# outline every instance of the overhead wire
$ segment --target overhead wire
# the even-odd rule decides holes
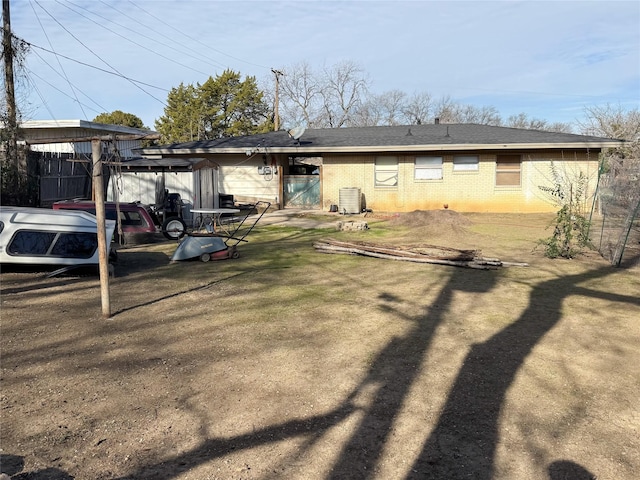
[[[127,79],[123,74],[96,53],[78,38],[63,25],[41,5],[37,0],[33,0],[36,4],[46,12],[56,23],[79,43],[84,47],[97,58],[114,71],[118,73],[123,78]],[[164,102],[148,92],[137,83],[135,82],[129,82],[137,88],[142,91],[149,96],[164,104]]]
[[[74,97],[84,116],[87,120],[87,115],[78,99],[73,85],[70,81],[63,66],[62,65],[58,57],[56,55],[56,59],[64,77],[66,81],[74,95]],[[32,2],[30,1],[29,3],[48,43],[53,50],[53,45],[48,35]]]
[[[205,55],[194,55],[193,53],[195,50],[172,37],[168,37],[165,33],[159,31],[142,22],[139,18],[135,18],[129,15],[124,11],[117,8],[112,4],[101,1],[101,3],[115,11],[122,16],[132,20],[137,26],[141,26],[155,34],[167,40],[170,43],[161,42],[149,36],[142,33],[137,29],[132,32],[137,35],[150,40],[170,49],[173,50],[181,55],[189,57],[202,62],[203,59],[220,68],[228,68],[225,64],[221,63],[214,59]],[[128,27],[118,24],[94,12],[90,12],[108,21],[115,23],[123,28],[128,29]],[[178,45],[184,49],[177,49],[174,45]],[[74,3],[68,0],[68,3]]]
[[[208,74],[192,67],[170,58],[165,55],[143,45],[109,28],[103,24],[96,22],[87,16],[56,0],[56,3],[61,5],[102,28],[127,41],[143,49],[180,66],[194,71],[203,75],[208,75]],[[89,12],[95,15],[122,28],[128,28],[113,21],[94,12]],[[174,49],[179,53],[185,54],[165,43],[157,42],[166,47]],[[137,34],[156,42],[158,41],[143,35],[138,32],[134,32]],[[76,5],[71,3],[78,8],[83,8]],[[84,10],[88,11],[90,10],[84,9]]]
[[[154,85],[138,80],[132,78],[117,72],[110,71],[102,68],[73,58],[56,52],[30,42],[15,36],[14,37],[19,39],[29,46],[52,54],[87,67],[100,71],[107,74],[119,77],[128,81],[166,92],[170,92],[166,88]],[[158,100],[155,96],[151,97]],[[160,102],[164,104],[161,100]]]
[[[157,21],[171,29],[176,32],[208,49],[235,60],[243,63],[265,69],[270,70],[271,68],[263,65],[247,61],[242,59],[226,53],[202,42],[198,39],[191,36],[174,27],[160,18],[154,15],[141,7],[135,3],[131,0],[129,0],[129,3]],[[106,3],[102,0],[100,1],[103,3]]]
[[[35,82],[27,75],[26,78],[26,82],[33,88],[40,99],[42,103],[52,119],[56,120],[56,117],[51,110],[46,100],[42,94],[42,93],[38,87],[37,83]],[[29,71],[32,75],[33,75],[33,72]]]
[[[45,83],[63,95],[74,100],[74,97],[71,96],[67,93],[57,87],[30,69],[28,69],[31,75],[38,78],[41,81]],[[83,104],[85,107],[97,113],[103,113],[100,111],[96,110],[89,106],[85,104]],[[79,100],[75,99],[77,101],[81,104],[82,104]],[[53,116],[54,118],[55,120],[55,116]]]
[[[53,72],[59,75],[61,74],[52,66],[48,63],[44,57],[40,55],[37,51],[34,51],[34,54],[45,64],[50,67]],[[106,109],[98,103],[92,98],[76,86],[74,87],[87,98],[90,100],[104,112]],[[79,103],[79,101],[76,95],[76,99]],[[70,81],[69,84],[73,85]],[[52,85],[50,83],[46,82],[50,85]]]
[[[168,93],[169,89],[138,80],[124,74],[108,62],[83,42],[67,28],[38,0],[29,0],[30,5],[37,20],[49,44],[49,49],[12,35],[33,49],[55,55],[60,71],[45,60],[42,55],[37,56],[69,85],[72,95],[66,93],[43,78],[30,69],[30,74],[37,78],[72,100],[79,106],[85,118],[88,117],[84,108],[97,111],[79,99],[78,93],[84,96],[104,111],[108,111],[73,83],[65,71],[60,59],[64,59],[110,75],[115,76],[127,81],[147,95],[166,107],[166,102],[161,99],[142,86]],[[43,23],[35,6],[37,6],[76,41],[110,69],[102,68],[57,52],[45,30]],[[171,44],[160,41],[142,33],[136,29],[131,32],[183,55],[200,61],[204,59],[212,65],[227,68],[224,64],[213,58],[203,54],[201,50],[195,49],[160,31],[131,16],[107,2],[101,1],[101,3],[117,12],[122,16],[132,20],[144,28],[165,39],[171,39]],[[204,75],[208,74],[184,64],[137,42],[98,22],[78,10],[82,10],[120,28],[128,29],[125,25],[112,20],[69,0],[64,4],[60,0],[56,0],[57,3],[85,19],[145,50],[168,60],[175,64]],[[165,21],[130,0],[131,5],[159,23],[184,37],[205,47],[207,51],[214,51],[229,58],[251,65],[270,70],[269,67],[244,60],[212,47],[174,27]],[[33,86],[48,111],[52,113],[33,79],[28,79],[29,84]],[[170,44],[179,46],[183,49],[176,48]]]

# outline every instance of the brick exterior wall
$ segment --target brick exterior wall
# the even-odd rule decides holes
[[[427,152],[423,155],[443,156],[443,178],[439,180],[418,180],[414,179],[415,165],[415,155],[398,155],[398,185],[394,187],[378,187],[374,185],[375,155],[352,156],[340,155],[328,155],[323,158],[322,181],[323,209],[328,210],[332,204],[339,205],[340,188],[356,187],[361,189],[363,206],[379,212],[408,212],[416,210],[442,209],[446,205],[453,210],[463,212],[503,212],[518,213],[551,212],[558,210],[539,187],[552,184],[550,166],[553,161],[558,170],[571,177],[581,171],[588,176],[590,183],[588,195],[593,195],[597,181],[598,153],[589,153],[585,151],[549,151],[516,152],[522,156],[520,186],[496,186],[496,154],[511,154],[515,152],[483,153],[479,155],[479,166],[477,171],[453,171],[453,153]],[[461,152],[460,155],[474,155],[474,152]]]

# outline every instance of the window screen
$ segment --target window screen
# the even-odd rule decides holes
[[[422,156],[424,157],[416,157],[415,162],[415,180],[432,179],[443,179],[442,167],[443,163],[443,157]]]
[[[376,157],[375,164],[375,186],[398,186],[398,159],[394,156],[386,156],[384,157]]]
[[[453,171],[477,171],[479,166],[479,156],[454,156],[453,161]]]

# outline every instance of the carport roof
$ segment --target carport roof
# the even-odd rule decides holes
[[[124,169],[142,171],[161,171],[166,170],[185,171],[192,170],[195,165],[204,160],[201,158],[184,158],[186,157],[167,158],[137,157],[131,159],[123,160],[120,166]]]
[[[320,129],[307,129],[297,141],[285,131],[270,132],[261,134],[171,144],[137,150],[144,155],[185,155],[254,153],[259,152],[314,155],[330,153],[362,153],[426,151],[548,149],[600,149],[620,146],[624,141],[605,138],[564,133],[473,124],[441,124]]]

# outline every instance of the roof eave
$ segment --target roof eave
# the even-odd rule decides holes
[[[105,124],[78,119],[76,120],[35,120],[20,122],[19,127],[25,130],[48,129],[81,129],[101,131],[105,132],[138,135],[155,135],[160,136],[157,132],[150,130],[120,125],[109,124]]]
[[[292,146],[278,147],[272,146],[253,148],[252,153],[312,154],[327,153],[358,153],[356,154],[387,152],[453,151],[492,150],[522,150],[533,149],[537,150],[560,149],[592,149],[615,148],[620,146],[625,142],[617,141],[607,141],[605,142],[532,143],[486,144],[435,144],[413,145],[342,146]],[[218,154],[246,154],[247,147],[235,147],[217,148],[161,148],[141,149],[137,150],[143,155],[195,155]]]

